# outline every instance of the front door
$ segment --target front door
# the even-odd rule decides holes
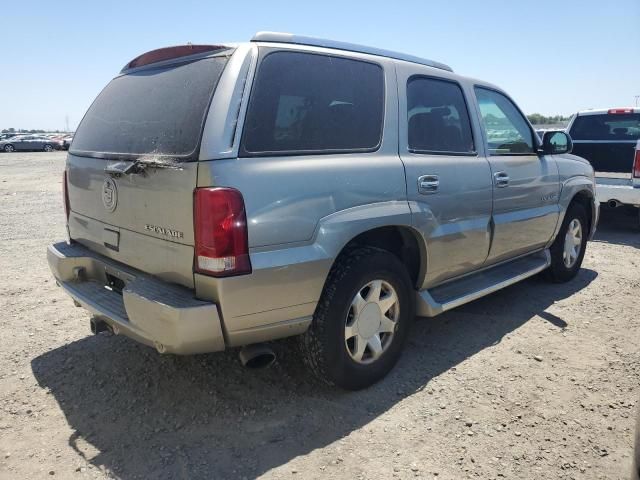
[[[27,137],[22,137],[17,141],[14,144],[15,149],[18,150],[28,150],[32,148],[32,144],[33,140],[31,139],[34,138],[29,136]]]
[[[505,95],[489,88],[475,87],[475,92],[486,141],[488,159],[494,184],[493,215],[493,237],[487,263],[494,263],[543,248],[551,239],[559,217],[559,208],[558,204],[560,189],[558,170],[553,156],[546,156],[538,153],[533,131],[525,118],[513,102]]]
[[[492,185],[490,168],[486,158],[478,154],[476,141],[481,137],[470,119],[465,93],[460,84],[453,80],[432,77],[432,69],[425,69],[425,75],[415,75],[416,67],[407,68],[398,63],[397,71],[400,111],[400,151],[406,174],[407,194],[415,225],[423,235],[427,246],[427,277],[422,287],[426,288],[450,278],[464,274],[480,267],[484,262],[489,251],[492,198]]]

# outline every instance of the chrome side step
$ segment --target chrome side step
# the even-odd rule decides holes
[[[418,316],[431,317],[482,297],[532,276],[546,269],[550,264],[551,260],[549,251],[545,250],[498,265],[427,290],[417,292],[416,312]]]

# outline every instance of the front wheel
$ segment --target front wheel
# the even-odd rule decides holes
[[[558,283],[566,282],[574,278],[581,267],[585,252],[588,233],[588,228],[587,215],[584,207],[579,204],[573,204],[569,208],[566,214],[559,232],[550,249],[551,257],[551,265],[549,269],[548,274],[551,280]]]
[[[414,290],[407,270],[400,260],[390,252],[370,247],[362,247],[342,255],[336,262],[329,275],[309,330],[299,338],[299,344],[306,364],[310,366],[315,375],[326,383],[351,390],[363,389],[383,378],[393,367],[401,355],[414,315]]]
[[[4,151],[8,153],[14,152],[15,150],[14,146],[10,144],[4,146]]]
[[[43,149],[46,152],[52,152],[54,149],[52,145],[48,144],[46,144]]]

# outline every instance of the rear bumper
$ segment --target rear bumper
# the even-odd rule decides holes
[[[219,312],[216,304],[195,299],[193,291],[164,282],[95,253],[80,244],[69,244],[62,242],[48,246],[47,257],[50,268],[57,282],[75,301],[110,325],[115,333],[123,334],[140,342],[155,347],[160,353],[189,354],[205,353],[224,350],[225,344]],[[113,280],[123,286],[121,294],[105,287]]]
[[[640,206],[640,188],[633,185],[631,178],[618,178],[596,177],[596,190],[597,200],[601,203],[606,203],[610,201],[616,201],[628,205]]]

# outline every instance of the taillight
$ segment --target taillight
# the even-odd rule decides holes
[[[242,274],[251,272],[251,267],[248,249],[248,239],[246,213],[243,198],[240,192],[231,188],[199,188],[195,190],[194,207],[195,242],[195,268],[197,272],[215,276],[226,276]]]
[[[613,109],[609,109],[607,114],[630,114],[634,113],[634,109],[632,108],[617,108]]]
[[[638,142],[638,144],[636,148],[635,155],[633,171],[633,177],[636,178],[640,178],[640,142]]]
[[[63,174],[63,180],[62,184],[63,194],[63,198],[65,217],[68,221],[69,217],[70,211],[70,206],[67,181],[68,181],[67,176],[67,171],[65,170]]]

